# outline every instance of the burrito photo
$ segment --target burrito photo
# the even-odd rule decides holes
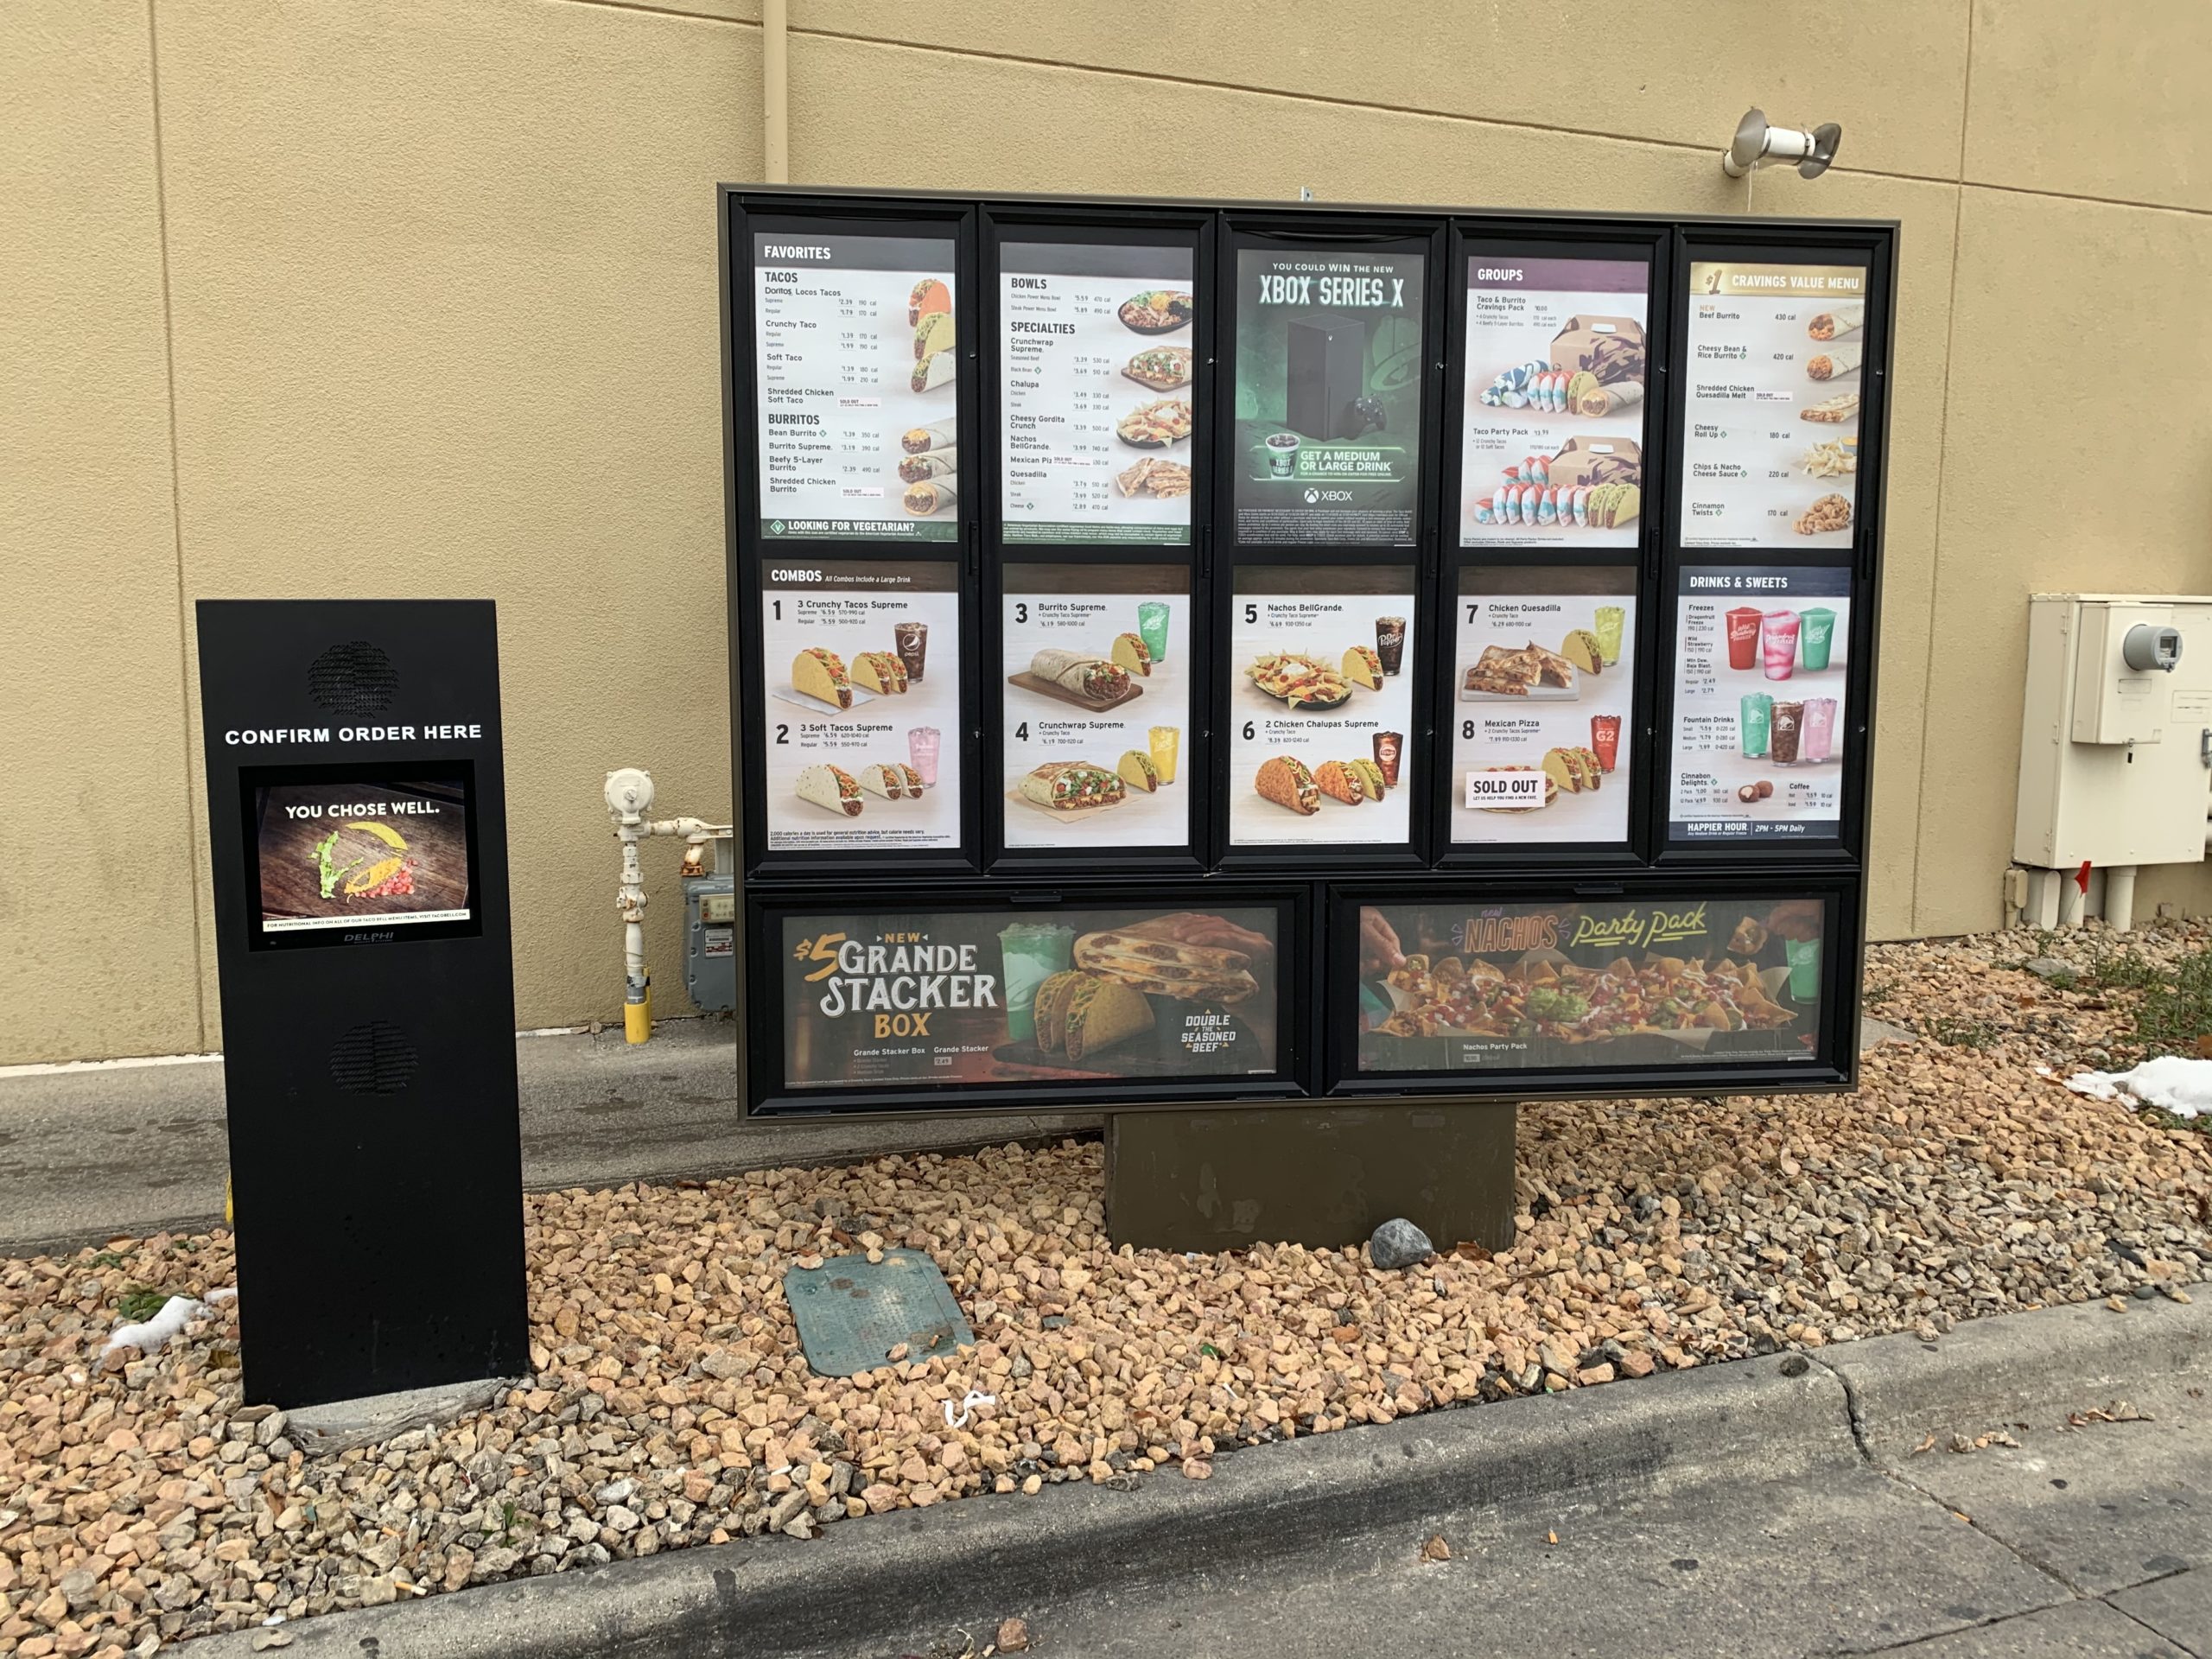
[[[1021,780],[1020,790],[1025,799],[1056,811],[1070,811],[1118,804],[1126,798],[1126,788],[1117,773],[1086,761],[1052,762],[1034,769]]]
[[[1034,653],[1029,672],[1036,678],[1096,702],[1107,702],[1126,696],[1132,681],[1128,670],[1115,663],[1065,649],[1048,648]]]
[[[925,517],[952,507],[957,494],[950,483],[943,480],[913,483],[903,493],[902,504],[906,511],[917,517]]]
[[[1811,357],[1807,363],[1808,377],[1815,381],[1826,381],[1855,372],[1860,366],[1864,347],[1855,345],[1840,345]]]
[[[1865,310],[1864,302],[1841,303],[1829,310],[1816,314],[1808,321],[1808,334],[1812,340],[1823,341],[1838,339],[1858,331],[1863,327]]]

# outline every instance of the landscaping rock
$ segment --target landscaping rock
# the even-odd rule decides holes
[[[1423,1230],[1402,1217],[1385,1221],[1375,1230],[1369,1244],[1370,1258],[1375,1267],[1384,1271],[1393,1271],[1416,1265],[1433,1258],[1435,1248]]]

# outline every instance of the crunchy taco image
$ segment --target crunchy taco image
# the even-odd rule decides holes
[[[1311,772],[1294,756],[1277,756],[1267,761],[1258,769],[1254,785],[1261,796],[1303,816],[1312,816],[1319,810],[1320,791]]]
[[[835,766],[822,764],[804,768],[796,779],[795,790],[800,798],[848,817],[858,817],[862,811],[861,785],[849,773]]]
[[[1353,766],[1345,762],[1326,761],[1313,770],[1313,779],[1315,785],[1329,798],[1347,804],[1360,804],[1366,798],[1363,779]]]
[[[901,659],[893,652],[867,652],[856,654],[849,677],[866,690],[885,694],[904,694],[908,689],[908,674]]]
[[[1067,1005],[1076,988],[1089,979],[1089,976],[1077,970],[1064,970],[1048,976],[1039,987],[1033,1007],[1037,1043],[1041,1050],[1048,1053],[1058,1052],[1061,1045]]]
[[[1060,1040],[1069,1060],[1077,1062],[1154,1028],[1152,1007],[1143,993],[1121,982],[1085,975],[1067,999]]]
[[[910,327],[918,327],[927,316],[936,314],[950,315],[952,305],[952,297],[948,285],[939,278],[923,278],[914,284],[910,293],[907,311],[907,321]]]
[[[1372,690],[1380,689],[1383,677],[1381,658],[1376,648],[1356,645],[1346,651],[1342,658],[1341,671],[1344,677],[1354,684]]]
[[[1159,768],[1147,753],[1141,750],[1133,749],[1124,753],[1116,767],[1117,774],[1127,785],[1143,792],[1156,792],[1162,785]]]
[[[791,680],[795,690],[842,710],[853,707],[852,685],[842,659],[836,654],[822,648],[812,648],[801,652],[793,660]]]
[[[1149,650],[1138,632],[1129,632],[1116,636],[1110,651],[1111,660],[1134,675],[1148,677],[1152,671],[1153,659]]]

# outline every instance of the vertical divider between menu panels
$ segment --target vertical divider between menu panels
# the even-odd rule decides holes
[[[1440,756],[1450,757],[1433,807],[1433,836],[1442,868],[1498,870],[1508,867],[1632,868],[1649,857],[1653,689],[1665,657],[1653,607],[1664,471],[1656,465],[1664,436],[1663,329],[1669,267],[1667,233],[1640,223],[1455,220],[1451,242],[1442,569],[1439,671]]]
[[[1441,216],[1230,210],[1219,224],[1219,391],[1212,423],[1219,487],[1214,499],[1217,613],[1215,854],[1224,871],[1414,869],[1429,862],[1428,794],[1436,715],[1433,698],[1444,338],[1439,289],[1446,238]]]
[[[1077,875],[1140,869],[1195,875],[1203,872],[1210,834],[1205,694],[1211,663],[1210,595],[1201,557],[1212,483],[1204,420],[1214,391],[1211,215],[1198,210],[1046,207],[987,205],[983,218],[983,419],[991,457],[982,493],[984,807],[988,863],[995,874]]]
[[[1656,846],[1662,865],[1686,869],[1746,861],[1850,867],[1864,863],[1869,817],[1873,684],[1895,232],[1885,228],[1789,226],[1751,237],[1742,226],[1695,226],[1676,238],[1677,302],[1671,324],[1679,404],[1668,454],[1680,486],[1667,525],[1662,601],[1676,644],[1676,670],[1660,690],[1664,791]]]
[[[981,826],[969,780],[978,762],[976,639],[976,516],[952,475],[915,463],[957,432],[977,406],[976,213],[959,204],[916,200],[737,195],[729,200],[731,410],[747,435],[728,451],[734,509],[733,713],[740,765],[741,868],[749,874],[849,879],[874,869],[971,873],[980,867]]]

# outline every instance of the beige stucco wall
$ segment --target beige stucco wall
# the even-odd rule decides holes
[[[645,764],[678,810],[728,809],[714,182],[760,173],[759,8],[750,0],[392,0],[362,7],[302,0],[15,0],[0,10],[0,582],[11,597],[1,652],[0,1063],[218,1046],[188,606],[209,594],[488,594],[501,604],[520,1020],[528,1026],[614,1014],[620,963],[598,779],[614,763]],[[1119,6],[964,0],[894,11],[865,0],[791,0],[791,174],[800,183],[1276,197],[1661,211],[1896,217],[1904,224],[1872,864],[1877,932],[1954,932],[1996,925],[2010,835],[2027,593],[2043,588],[2212,590],[2212,340],[2193,322],[2212,275],[2212,11],[2139,0],[1873,0],[1814,15],[1757,0],[1516,0],[1363,10],[1356,32],[1323,0],[1186,0],[1168,54]],[[1821,181],[1723,179],[1716,149],[1751,102],[1781,118],[1841,120],[1844,164]],[[670,855],[650,931],[662,1009],[681,1008]],[[2140,898],[2212,908],[2212,880],[2197,868],[2145,876]],[[1591,41],[1605,41],[1604,77],[1542,74],[1546,41],[1585,67]]]

